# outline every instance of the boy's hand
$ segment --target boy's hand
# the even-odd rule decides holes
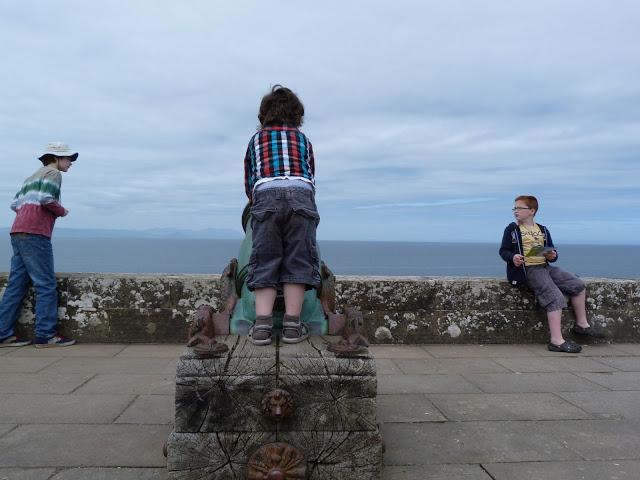
[[[64,212],[62,216],[65,217],[69,214],[69,212],[65,207]]]
[[[552,261],[556,259],[557,257],[557,252],[554,250],[547,252],[544,256],[548,261]]]
[[[517,254],[513,256],[513,259],[512,259],[515,266],[518,267],[522,266],[524,263],[524,256],[519,254]]]

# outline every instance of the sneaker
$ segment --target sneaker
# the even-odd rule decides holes
[[[32,343],[31,340],[19,338],[14,335],[12,335],[0,341],[0,348],[5,347],[20,347],[28,345]]]
[[[58,334],[55,335],[55,336],[49,339],[44,339],[36,338],[35,343],[36,348],[61,347],[71,346],[76,343],[76,340],[71,339]]]

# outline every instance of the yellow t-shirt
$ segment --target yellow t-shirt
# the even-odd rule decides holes
[[[544,235],[536,223],[532,226],[526,226],[520,225],[520,229],[522,237],[523,249],[525,260],[525,266],[545,265],[546,261],[546,258],[542,256],[527,257],[528,252],[535,246],[544,246]]]

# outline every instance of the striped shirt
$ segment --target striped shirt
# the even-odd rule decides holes
[[[57,217],[64,215],[64,208],[60,205],[61,173],[56,169],[48,166],[44,166],[38,170],[30,177],[26,179],[22,187],[16,194],[11,204],[11,209],[17,213],[10,233],[26,233],[42,235],[50,238]]]
[[[245,189],[247,196],[251,201],[253,190],[256,185],[268,179],[281,177],[288,178],[302,178],[315,186],[315,168],[313,150],[310,140],[296,127],[280,126],[267,126],[260,130],[250,139],[244,161],[245,173]]]

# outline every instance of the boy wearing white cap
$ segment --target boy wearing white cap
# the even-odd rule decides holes
[[[56,218],[65,216],[69,213],[60,203],[61,181],[61,172],[66,172],[78,156],[78,152],[72,152],[66,144],[57,142],[48,144],[45,151],[39,158],[44,165],[27,179],[15,196],[11,204],[11,209],[17,213],[10,233],[13,253],[9,278],[0,306],[0,347],[17,347],[30,344],[31,340],[16,337],[13,328],[20,312],[22,301],[31,282],[36,291],[35,347],[68,346],[74,344],[74,340],[59,335],[56,330],[58,322],[57,307],[58,294],[53,261],[53,253],[50,239]]]

